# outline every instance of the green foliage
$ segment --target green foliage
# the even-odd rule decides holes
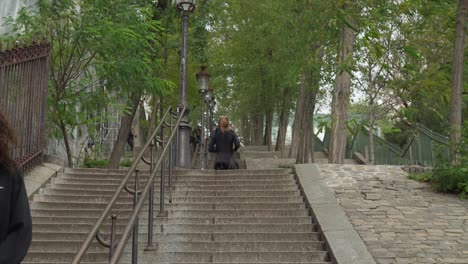
[[[132,165],[133,161],[133,159],[125,159],[121,161],[120,166],[123,167],[130,167]]]
[[[155,93],[169,86],[166,81],[158,78],[156,70],[160,67],[160,61],[154,56],[161,27],[158,21],[153,19],[153,1],[97,0],[73,1],[39,0],[34,8],[22,8],[16,20],[10,18],[7,22],[17,33],[11,37],[19,39],[46,39],[52,46],[52,53],[49,68],[49,124],[54,124],[56,129],[49,127],[49,131],[58,131],[62,133],[53,135],[64,139],[67,146],[75,135],[79,136],[84,128],[92,137],[96,130],[96,124],[104,123],[109,119],[108,110],[123,112],[129,95],[133,91],[144,93]],[[79,156],[79,153],[72,153],[67,149],[68,160],[72,163],[72,156]]]
[[[414,174],[409,174],[408,177],[410,179],[423,182],[430,182],[432,179],[433,178],[432,173],[412,173]]]
[[[83,167],[88,168],[105,168],[107,165],[109,161],[108,159],[97,159],[85,158],[83,161]],[[133,161],[132,159],[124,159],[120,162],[120,166],[128,168],[129,167],[132,165]]]
[[[461,165],[456,166],[452,166],[447,163],[442,163],[434,169],[431,183],[434,189],[438,191],[444,192],[455,193],[459,194],[465,197],[468,195],[468,160],[466,156]]]
[[[409,127],[401,122],[396,122],[392,127],[388,127],[383,131],[384,135],[384,139],[401,147],[402,147],[406,146],[413,135],[414,134],[414,130]]]
[[[109,162],[108,159],[91,159],[85,158],[83,162],[83,166],[86,168],[105,168]]]
[[[212,82],[217,98],[221,102],[219,111],[223,114],[229,114],[235,122],[244,117],[248,117],[274,111],[283,98],[284,90],[288,90],[292,100],[296,100],[299,89],[298,83],[301,72],[310,69],[327,69],[331,67],[324,67],[325,62],[322,58],[326,50],[332,45],[325,45],[328,36],[337,32],[329,28],[328,19],[324,16],[315,16],[316,12],[321,12],[325,15],[333,13],[333,4],[328,1],[298,1],[294,2],[280,1],[271,1],[267,3],[238,0],[228,2],[218,0],[209,2],[212,9],[213,22],[210,26],[210,42],[212,78]]]

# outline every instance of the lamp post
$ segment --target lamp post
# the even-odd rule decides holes
[[[211,100],[210,110],[211,120],[211,135],[213,138],[214,134],[214,127],[217,126],[216,122],[214,118],[214,110],[216,106],[216,101],[214,95],[212,95]]]
[[[186,106],[187,110],[184,114],[179,126],[178,153],[177,166],[184,168],[192,168],[190,153],[190,127],[188,117],[187,88],[188,90],[187,71],[188,38],[188,25],[189,13],[195,9],[195,0],[177,0],[177,7],[182,13],[182,40],[181,63],[180,90],[180,101],[178,107],[179,113],[183,107]]]
[[[201,66],[201,70],[196,75],[196,79],[198,80],[199,86],[199,91],[201,95],[201,133],[200,152],[199,150],[201,163],[200,169],[205,169],[206,167],[205,148],[205,111],[204,107],[205,103],[205,96],[208,91],[210,76],[210,75],[206,70],[206,66]]]
[[[209,88],[205,98],[205,100],[208,106],[208,123],[207,125],[209,130],[210,136],[211,138],[213,135],[213,111],[214,103],[213,90],[210,88]]]

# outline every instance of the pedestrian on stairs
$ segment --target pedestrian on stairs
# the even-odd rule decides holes
[[[214,170],[240,169],[238,164],[233,157],[233,153],[239,149],[240,145],[238,138],[234,131],[230,128],[229,124],[229,120],[227,116],[222,116],[219,121],[218,126],[214,132],[209,144],[209,151],[216,153],[216,157],[214,166]]]
[[[27,252],[31,242],[32,236],[32,223],[30,209],[23,178],[17,167],[16,163],[10,158],[10,147],[15,141],[15,135],[6,118],[0,110],[0,264],[16,264],[21,263]]]

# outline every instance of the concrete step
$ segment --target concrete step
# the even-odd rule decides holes
[[[272,209],[254,209],[250,210],[246,209],[240,210],[234,210],[226,209],[228,210],[220,209],[213,210],[175,210],[169,211],[169,216],[174,218],[181,217],[268,217],[275,216],[273,217],[288,216],[309,216],[309,212],[307,210],[279,209],[278,210]]]
[[[173,170],[173,175],[184,176],[210,176],[214,175],[219,176],[231,176],[254,175],[282,175],[291,173],[291,169],[275,169],[249,170],[245,169],[233,170],[220,170],[206,169],[204,170]],[[122,177],[127,174],[127,170],[119,170],[97,169],[68,168],[66,168],[63,172],[69,175],[82,175],[80,176],[90,175],[94,176],[101,175],[119,175]],[[140,173],[142,175],[148,175],[149,171],[145,170],[141,170]]]
[[[284,196],[248,197],[229,197],[225,198],[221,197],[195,197],[175,196],[178,194],[173,193],[171,197],[166,197],[166,203],[170,200],[174,203],[222,203],[226,202],[239,203],[270,203],[281,202],[290,203],[303,202],[303,198],[299,196],[293,197]],[[106,203],[110,200],[111,196],[93,195],[61,195],[37,194],[33,196],[32,201],[66,202],[72,203],[77,202],[85,202]],[[134,197],[127,195],[128,196],[122,197],[117,201],[123,201],[132,202]],[[159,203],[159,196],[155,198],[155,202]]]
[[[269,209],[259,209],[229,210],[218,209],[214,210],[169,210],[168,213],[170,218],[189,217],[270,217],[293,216],[302,216],[304,217],[309,216],[309,212],[305,210],[295,210],[281,209],[277,210]],[[33,209],[31,212],[33,217],[38,216],[66,216],[77,217],[81,216],[94,217],[100,217],[102,210],[100,209],[59,209],[55,210],[41,209]],[[110,214],[115,214],[119,217],[131,215],[133,209],[119,209],[117,210],[112,210]]]
[[[258,188],[258,189],[271,188],[281,188],[298,189],[297,185],[291,181],[280,181],[276,182],[268,181],[225,181],[221,182],[203,181],[189,181],[185,182],[175,182],[173,186],[179,190],[190,190],[190,188],[197,188],[211,190],[223,190],[227,188],[230,189],[236,188],[240,190],[249,188],[253,189]],[[86,183],[72,182],[68,180],[57,179],[52,182],[53,185],[60,187],[78,189],[97,189],[101,188],[105,190],[115,190],[121,184],[90,183]],[[126,184],[129,188],[133,189],[134,182]],[[141,188],[146,185],[146,182],[139,182],[140,189]],[[159,190],[161,184],[157,183],[153,185]]]
[[[171,262],[171,264],[240,264],[240,262],[222,262],[224,263],[216,262]],[[311,262],[267,262],[270,264],[329,264],[332,262],[318,262],[315,261]],[[82,261],[79,263],[84,264],[108,264],[108,262],[84,262]],[[148,262],[142,262],[140,259],[139,264],[154,264],[151,260]],[[52,264],[68,264],[71,262],[55,262]],[[258,264],[258,262],[242,262],[242,264]],[[41,263],[39,262],[24,262],[23,260],[22,264],[28,264]],[[119,262],[122,263],[124,262]]]
[[[106,264],[110,263],[108,261],[104,262],[92,262],[80,261],[80,264]],[[28,261],[23,261],[20,263],[24,264],[28,264],[45,263],[49,263],[51,262],[40,262],[36,261],[32,262]],[[57,262],[57,261],[50,264],[69,264],[70,262],[71,261],[65,262]],[[142,264],[144,263],[139,263]]]
[[[300,196],[299,190],[288,190],[284,191],[280,190],[275,191],[263,190],[256,190],[252,191],[246,190],[247,191],[238,190],[240,191],[232,190],[208,190],[204,191],[177,191],[177,195],[182,196],[203,196],[240,197],[247,197],[270,196]],[[71,188],[70,186],[62,184],[48,184],[45,189],[40,193],[49,194],[58,194],[89,195],[87,194],[94,195],[100,194],[105,195],[113,195],[117,188],[109,187],[109,189],[100,189],[91,187],[91,190],[85,187],[77,188]],[[155,193],[158,193],[158,190],[156,189]]]
[[[219,263],[234,262],[242,263],[249,262],[258,263],[285,262],[289,263],[302,262],[322,261],[327,258],[327,251],[308,251],[306,252],[215,252],[211,253],[205,252],[157,252],[150,254],[143,254],[139,257],[140,263],[169,263],[180,262],[184,263],[189,262],[221,262]],[[76,252],[72,251],[30,251],[25,259],[26,262],[43,263],[70,262],[73,258]],[[83,259],[83,261],[94,262],[92,263],[108,261],[108,252],[88,252]],[[121,260],[122,263],[129,263],[131,259],[130,255],[126,254]]]
[[[294,177],[290,174],[275,174],[271,175],[265,174],[257,174],[253,175],[193,175],[183,176],[173,175],[172,177],[173,181],[209,181],[207,180],[216,181],[228,181],[243,180],[247,181],[252,180],[265,180],[269,181],[282,180],[294,180]],[[91,175],[91,176],[79,174],[58,174],[56,179],[67,179],[80,180],[91,181],[106,180],[106,182],[119,182],[125,177],[118,175]],[[139,179],[142,181],[146,181],[149,177],[144,175]],[[134,176],[129,178],[129,183],[134,181]],[[155,179],[155,181],[160,181],[160,176],[158,175]],[[168,182],[168,173],[165,176],[165,181]]]
[[[254,185],[192,185],[177,186],[173,187],[173,191],[228,191],[226,190],[235,191],[254,191],[258,190],[263,191],[293,191],[298,190],[297,185],[277,185],[273,184],[261,185],[262,184]],[[86,185],[82,184],[54,183],[53,188],[63,189],[84,190],[117,190],[118,185],[94,185],[88,184]],[[134,184],[128,184],[127,187],[133,190],[134,188]],[[140,185],[138,189],[143,189],[146,185]],[[155,189],[159,191],[160,186],[156,184]]]
[[[196,241],[194,242],[159,242],[153,243],[156,249],[161,252],[247,252],[245,251],[252,252],[269,252],[286,251],[293,252],[324,250],[324,242],[319,241],[301,242],[236,242],[226,241],[212,242]],[[48,240],[35,240],[31,245],[29,250],[36,251],[48,250],[52,248],[62,251],[71,250],[78,250],[83,242],[78,240],[56,240],[52,241]],[[90,246],[88,250],[93,251],[107,251],[104,247],[97,242],[93,242]],[[139,242],[139,248],[143,248],[148,244],[145,242]]]
[[[248,145],[241,147],[239,150],[240,153],[244,152],[253,151],[268,151],[268,146],[266,145]],[[275,147],[276,146],[272,146],[274,145],[270,146],[270,151],[274,151]],[[289,146],[284,146],[284,149],[287,150],[291,147]]]
[[[288,262],[286,263],[322,261],[327,258],[327,251],[290,252],[284,251],[280,251],[278,252],[202,252],[156,252],[143,254],[143,256],[139,258],[143,263],[147,262],[158,263],[169,263],[180,262],[184,263],[189,262],[198,262],[243,263],[247,262],[256,263]],[[122,258],[122,261],[128,261],[130,258]]]
[[[156,224],[166,224],[170,223],[177,224],[281,224],[279,223],[288,224],[308,224],[312,223],[311,217],[291,217],[231,217],[211,218],[207,217],[189,218],[167,218],[165,217],[161,218],[155,217],[154,222]],[[60,217],[40,216],[35,216],[33,219],[33,223],[38,224],[51,223],[55,223],[59,224],[64,223],[74,223],[89,224],[93,225],[97,220],[97,218],[87,217],[72,217],[64,216]],[[116,219],[118,224],[126,224],[130,217],[121,217]],[[146,215],[140,217],[140,221],[147,221],[148,219]],[[108,224],[112,221],[108,217],[104,223]]]
[[[205,197],[209,196],[214,197],[257,197],[274,196],[272,197],[281,196],[288,196],[292,197],[297,196],[301,196],[299,190],[289,191],[265,191],[261,190],[251,191],[227,191],[181,191],[177,192],[177,196],[196,197]],[[67,188],[67,186],[63,186],[53,185],[48,184],[41,194],[56,194],[61,195],[65,194],[76,195],[95,195],[110,196],[114,194],[116,190],[83,189],[79,189]],[[156,189],[156,192],[154,192],[160,194]],[[123,195],[130,196],[125,194]]]
[[[272,177],[237,177],[229,178],[225,177],[221,178],[213,177],[204,177],[193,176],[189,177],[185,177],[173,178],[172,183],[178,186],[191,185],[237,185],[280,184],[296,184],[295,179],[291,176],[277,177],[272,179]],[[120,185],[122,179],[94,179],[74,177],[68,177],[64,176],[53,179],[52,183],[84,184],[86,185],[95,184],[102,184],[109,185],[107,184]],[[140,179],[139,184],[141,185],[147,183],[147,179]],[[158,177],[154,182],[156,186],[160,184],[160,180]],[[129,185],[134,183],[134,179],[130,179],[128,182]]]
[[[48,263],[50,264],[60,262],[65,262],[70,263],[77,252],[70,250],[63,251],[55,250],[41,251],[37,251],[29,250],[27,255],[22,263],[28,262],[35,263]],[[82,260],[85,262],[97,263],[102,262],[109,263],[108,261],[109,259],[108,250],[101,250],[97,252],[88,251]],[[127,260],[120,263],[131,263]]]
[[[206,233],[194,232],[192,233],[155,233],[153,238],[155,242],[191,242],[200,241],[207,242],[218,241],[241,242],[278,242],[282,241],[297,242],[320,241],[320,233],[316,232],[291,232],[287,233],[275,232],[270,232],[264,233],[260,232],[238,233]],[[47,232],[33,230],[33,241],[40,240],[52,240],[52,241],[68,239],[69,240],[83,241],[87,237],[87,232],[61,232],[63,231]],[[139,242],[147,242],[147,229],[140,229]],[[101,232],[103,238],[107,240],[109,237],[109,230],[102,229]]]
[[[212,209],[231,210],[241,210],[264,209],[293,209],[298,210],[306,208],[304,203],[166,203],[164,207],[168,210],[208,210]],[[83,202],[79,203],[59,202],[39,202],[35,201],[31,203],[31,209],[49,209],[53,210],[60,209],[99,209],[103,210],[107,205],[107,203],[101,203]],[[133,203],[129,202],[123,202],[117,203],[111,208],[118,209],[133,208]],[[154,203],[154,208],[159,208],[159,203]],[[143,210],[147,208],[148,202],[143,208]]]
[[[292,224],[288,225],[280,224],[168,224],[160,225],[156,224],[154,228],[154,233],[190,233],[195,232],[204,233],[202,232],[210,233],[214,232],[223,233],[240,233],[245,232],[247,233],[252,232],[256,233],[267,232],[281,232],[285,233],[298,232],[311,232],[315,231],[315,226],[312,224]],[[55,223],[49,223],[43,224],[35,223],[33,226],[33,230],[40,232],[50,232],[54,231],[71,232],[87,232],[91,230],[92,224],[67,223],[62,223],[58,225]],[[126,225],[117,225],[116,230],[118,231],[124,229]],[[110,225],[103,225],[101,230],[110,230]],[[139,224],[144,227],[147,222],[143,221]]]

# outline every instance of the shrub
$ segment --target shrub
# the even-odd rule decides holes
[[[409,174],[408,178],[414,180],[424,182],[430,182],[432,179],[432,173],[411,173],[413,174]]]
[[[450,166],[449,163],[443,163],[439,165],[434,169],[431,182],[434,189],[438,191],[450,193],[455,193],[460,194],[461,197],[466,197],[468,194],[468,164],[466,161],[461,163],[463,165],[454,166]]]
[[[83,165],[87,168],[104,168],[107,166],[108,162],[108,160],[106,159],[90,159],[86,158],[88,159],[84,159]]]
[[[132,159],[125,159],[121,161],[120,166],[123,167],[130,167],[132,165],[133,161]]]

